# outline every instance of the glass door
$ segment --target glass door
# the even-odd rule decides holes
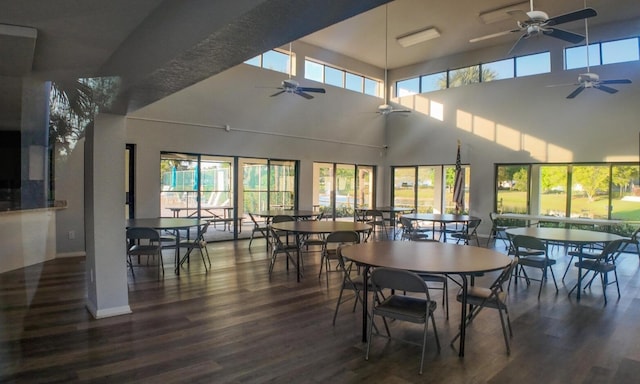
[[[296,186],[295,182],[296,178],[296,161],[270,160],[269,163],[269,192],[270,208],[293,209],[297,206],[296,199]]]

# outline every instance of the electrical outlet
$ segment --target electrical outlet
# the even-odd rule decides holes
[[[73,240],[75,239],[76,235],[74,230],[70,230],[68,233],[68,239]]]

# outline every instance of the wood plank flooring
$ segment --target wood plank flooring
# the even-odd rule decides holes
[[[324,277],[318,279],[319,253],[305,255],[305,277],[297,284],[294,269],[286,272],[284,258],[280,259],[270,280],[264,240],[258,239],[248,251],[248,241],[208,244],[213,266],[207,274],[196,256],[178,277],[173,274],[170,254],[165,255],[165,277],[158,282],[154,268],[137,268],[135,280],[129,275],[130,315],[94,320],[85,308],[84,258],[60,259],[0,275],[0,383],[412,383],[637,383],[640,376],[640,300],[638,255],[626,254],[620,258],[619,275],[623,298],[618,301],[614,285],[608,288],[609,305],[604,306],[599,282],[584,292],[580,304],[566,295],[576,280],[576,270],[571,270],[557,295],[551,281],[546,283],[539,302],[537,298],[537,283],[512,285],[509,297],[513,331],[510,356],[506,354],[497,312],[485,309],[467,331],[466,355],[462,360],[448,343],[458,330],[460,307],[455,300],[456,286],[450,283],[450,317],[447,321],[440,306],[435,315],[442,348],[438,355],[430,329],[423,376],[418,375],[420,347],[376,337],[369,361],[364,361],[365,344],[361,343],[361,315],[359,309],[352,313],[352,301],[342,306],[335,327],[331,324],[341,276],[330,272],[328,286]],[[395,322],[390,325],[394,335],[420,340],[422,327]],[[569,259],[557,248],[556,276],[559,280]],[[478,284],[488,284],[495,276],[479,278]],[[432,294],[439,299],[442,292],[433,289]]]

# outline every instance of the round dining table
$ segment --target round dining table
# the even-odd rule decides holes
[[[296,242],[298,247],[296,267],[297,273],[297,281],[300,282],[300,272],[299,268],[300,262],[300,254],[301,240],[303,235],[318,234],[326,234],[339,231],[367,232],[371,230],[371,226],[367,224],[359,222],[341,221],[328,221],[304,220],[302,221],[288,221],[271,224],[271,227],[276,230],[290,232],[296,235]]]
[[[520,235],[535,237],[547,243],[552,242],[567,244],[572,244],[578,247],[579,252],[582,252],[583,246],[591,244],[606,244],[615,240],[625,239],[623,237],[613,233],[567,228],[533,227],[521,227],[517,228],[510,228],[505,231],[509,237]],[[576,300],[580,302],[580,281],[578,281]],[[571,263],[569,262],[563,275],[563,281],[571,264]]]
[[[490,249],[470,246],[435,242],[401,241],[382,241],[350,245],[341,249],[344,257],[364,266],[364,292],[362,324],[362,341],[366,343],[367,315],[367,284],[368,272],[371,267],[383,267],[407,270],[418,273],[429,273],[460,276],[462,283],[462,304],[460,330],[459,357],[464,356],[465,331],[465,321],[467,314],[467,307],[466,296],[468,288],[468,277],[481,273],[500,270],[510,265],[512,259],[504,254]]]
[[[404,214],[401,216],[410,220],[419,221],[429,221],[433,223],[440,223],[444,227],[442,230],[443,241],[446,242],[446,236],[447,232],[446,228],[446,224],[451,223],[462,223],[466,225],[473,220],[480,220],[479,217],[467,215],[449,214],[420,213],[412,213],[410,214]],[[436,232],[435,227],[432,232]]]
[[[175,272],[178,276],[180,273],[180,251],[180,230],[188,230],[193,227],[198,227],[205,224],[207,220],[203,220],[195,218],[132,218],[126,220],[125,228],[136,227],[146,227],[158,230],[170,230],[175,232]]]

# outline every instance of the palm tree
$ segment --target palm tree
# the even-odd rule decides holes
[[[71,80],[60,80],[52,81],[50,99],[49,136],[49,142],[50,148],[56,148],[58,158],[68,155],[79,139],[83,138],[86,128],[93,124],[94,115],[102,108],[110,105],[113,100],[117,86],[117,81],[113,78],[86,78]]]
[[[492,81],[497,77],[497,73],[491,69],[483,68],[480,74],[480,65],[477,65],[459,69],[448,71],[449,75],[449,80],[447,83],[447,72],[444,72],[441,77],[437,80],[438,86],[442,89],[457,87],[463,85],[473,84],[475,83]]]

